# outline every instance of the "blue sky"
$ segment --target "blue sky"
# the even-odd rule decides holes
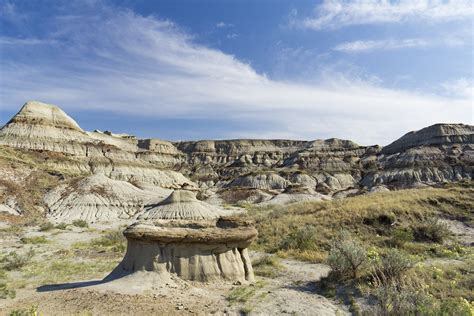
[[[473,31],[474,9],[471,1],[426,0],[408,1],[290,1],[250,0],[228,1],[144,1],[18,1],[0,0],[0,125],[7,122],[27,100],[35,100],[58,105],[70,114],[86,130],[103,129],[165,139],[284,138],[311,139],[335,137],[353,140],[361,144],[386,144],[409,131],[440,122],[473,123]]]

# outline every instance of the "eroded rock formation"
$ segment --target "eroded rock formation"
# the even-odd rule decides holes
[[[107,218],[134,216],[134,208],[142,204],[142,193],[163,189],[178,189],[188,184],[200,190],[199,197],[214,203],[239,203],[291,202],[298,199],[313,200],[346,196],[369,191],[374,187],[393,189],[444,182],[471,180],[474,176],[474,126],[459,124],[438,124],[407,134],[386,147],[376,146],[361,146],[349,140],[333,139],[308,141],[294,140],[235,140],[172,142],[156,139],[139,139],[131,135],[100,131],[88,132],[82,130],[74,120],[56,106],[31,101],[27,103],[0,131],[0,168],[3,179],[0,183],[0,210],[19,215],[32,208],[56,216],[67,212],[65,207],[94,218],[102,216],[79,210],[87,208],[101,209],[100,205],[113,205],[116,214],[108,214]],[[87,200],[74,194],[69,182],[87,178],[94,175],[102,175],[110,180],[140,185],[136,201],[130,202],[125,193],[119,201],[91,194]],[[39,192],[33,192],[26,198],[25,192],[39,186]],[[30,197],[42,197],[32,205],[27,203]],[[42,187],[41,177],[50,181]],[[299,192],[291,190],[299,186]]]
[[[218,216],[229,213],[216,207],[196,200],[192,192],[186,191],[175,191],[164,201],[141,216],[139,221],[126,229],[124,234],[128,241],[127,251],[123,260],[113,272],[113,277],[141,271],[154,272],[162,276],[164,280],[169,279],[170,274],[175,275],[182,279],[186,280],[206,282],[218,280],[241,281],[254,281],[253,271],[247,249],[257,235],[256,229],[248,222],[234,218]]]

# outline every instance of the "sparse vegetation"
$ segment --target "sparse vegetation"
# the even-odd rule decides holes
[[[80,249],[86,249],[107,250],[116,253],[123,253],[126,248],[126,239],[123,235],[121,229],[116,231],[109,231],[105,233],[102,237],[94,239],[89,242],[83,243],[85,242],[80,242],[73,244],[73,248]]]
[[[318,262],[324,261],[331,248],[331,240],[343,229],[358,237],[359,241],[367,248],[372,246],[383,249],[395,246],[412,254],[427,257],[437,256],[432,250],[434,246],[445,248],[450,246],[426,243],[426,241],[443,240],[448,238],[442,223],[431,224],[429,218],[444,217],[454,219],[461,219],[466,223],[474,222],[474,215],[470,210],[474,208],[474,188],[459,186],[448,186],[444,188],[409,189],[402,192],[395,191],[356,196],[340,200],[298,203],[282,207],[248,207],[248,216],[255,221],[259,233],[258,240],[252,247],[256,250]],[[421,235],[427,236],[428,240],[420,240]],[[441,234],[433,231],[441,227]]]
[[[39,232],[40,231],[42,232],[51,230],[55,228],[54,224],[53,224],[50,222],[46,222],[42,224],[41,224],[39,228]]]
[[[427,241],[431,242],[442,243],[445,239],[451,235],[447,225],[443,223],[440,223],[438,219],[434,218],[429,218],[415,227],[414,234],[415,240],[420,241]]]
[[[88,226],[88,225],[87,221],[83,220],[74,220],[72,223],[72,225],[78,227],[83,228],[87,228]]]
[[[34,252],[31,248],[29,251],[22,255],[12,251],[6,255],[2,256],[0,259],[0,261],[2,268],[8,271],[20,269],[30,262],[31,258],[34,256]]]
[[[280,261],[278,257],[273,255],[264,255],[259,258],[253,261],[252,264],[253,268],[256,275],[270,278],[274,278],[278,276],[284,268]]]
[[[7,277],[5,271],[4,272],[1,268],[0,271],[0,299],[15,298],[16,294],[16,292],[15,290],[10,288],[9,284],[7,282]]]
[[[227,300],[231,303],[247,303],[256,293],[256,292],[264,286],[264,282],[260,281],[259,281],[254,284],[240,286],[235,288],[227,297]]]
[[[60,223],[56,225],[55,228],[61,230],[63,230],[67,229],[68,225],[65,223]]]
[[[122,231],[113,231],[106,233],[103,237],[96,239],[91,242],[92,245],[102,247],[106,247],[110,248],[115,252],[121,252],[125,251],[126,247],[126,239],[123,234]]]
[[[333,240],[330,253],[327,260],[328,265],[329,265],[334,273],[339,277],[352,277],[353,279],[357,279],[359,271],[367,261],[367,252],[362,245],[347,232],[344,231]]]
[[[27,244],[43,244],[51,242],[44,236],[35,236],[33,237],[23,237],[20,239],[22,243]]]
[[[38,310],[38,306],[34,305],[29,308],[23,309],[16,309],[10,312],[9,315],[10,316],[36,316],[38,315],[37,308]]]
[[[253,249],[273,253],[282,257],[292,257],[319,263],[326,257],[333,272],[318,285],[321,293],[332,298],[342,295],[347,302],[352,302],[352,312],[387,315],[472,315],[474,296],[472,289],[474,271],[472,257],[474,253],[471,248],[462,246],[453,239],[447,225],[441,222],[440,218],[460,220],[469,225],[474,224],[474,188],[470,186],[447,185],[439,188],[413,189],[350,197],[342,200],[292,204],[286,207],[248,207],[249,215],[256,223],[260,235]],[[372,310],[364,310],[356,303],[354,297],[376,298],[377,306]],[[447,264],[426,265],[421,262],[438,262]],[[337,290],[344,287],[342,294]]]

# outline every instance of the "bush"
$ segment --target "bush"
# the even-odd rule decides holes
[[[309,250],[318,250],[318,242],[316,238],[317,234],[316,230],[314,226],[307,225],[307,226],[300,228],[293,227],[288,235],[281,241],[280,248],[288,250],[293,249],[297,249],[302,251]]]
[[[386,282],[381,282],[378,280],[373,280],[372,287],[368,292],[377,299],[376,310],[371,313],[378,315],[427,315],[432,309],[435,302],[431,297],[423,291],[421,287],[405,279],[393,279]]]
[[[14,289],[10,289],[7,284],[8,283],[0,281],[0,299],[15,298],[16,296],[16,292]]]
[[[7,283],[6,280],[6,275],[5,271],[1,270],[0,271],[0,299],[13,298],[15,298],[16,294],[15,290],[9,288]]]
[[[327,261],[328,264],[336,275],[340,277],[345,277],[349,276],[355,279],[358,277],[358,272],[362,266],[367,262],[367,252],[363,246],[358,241],[354,240],[348,232],[342,232],[339,236],[333,239],[330,252]]]
[[[49,242],[49,240],[44,236],[37,236],[35,237],[24,237],[20,239],[21,242],[25,244],[44,244]]]
[[[39,230],[40,231],[48,231],[54,228],[55,227],[51,222],[48,222],[41,224]]]
[[[409,270],[413,265],[412,260],[398,250],[392,249],[376,263],[373,268],[373,277],[379,280],[384,283],[387,283],[393,280],[400,280],[405,272]]]
[[[420,241],[428,241],[432,242],[441,243],[448,237],[452,234],[451,233],[447,225],[438,221],[438,219],[432,218],[427,220],[416,226],[414,230],[414,234],[415,240]]]
[[[413,231],[409,228],[396,228],[398,229],[394,229],[392,233],[392,237],[390,241],[391,244],[396,247],[403,247],[407,242],[411,242],[414,240]]]
[[[64,230],[66,229],[68,225],[65,223],[60,223],[56,225],[55,228],[57,229]]]
[[[9,316],[34,316],[38,315],[37,308],[38,310],[38,307],[34,305],[35,306],[32,306],[28,309],[20,309],[14,310],[10,312]]]
[[[2,263],[2,268],[9,271],[19,269],[27,264],[31,259],[34,255],[34,252],[31,248],[27,253],[23,255],[19,255],[19,254],[15,252],[11,252],[7,255],[3,257],[0,259],[0,263]]]
[[[446,299],[448,300],[443,300],[440,305],[437,312],[438,315],[450,315],[469,316],[473,315],[473,313],[471,305],[467,300],[463,299]]]
[[[88,227],[88,223],[84,220],[75,220],[72,222],[72,226],[73,225],[77,227],[83,228],[87,228]]]

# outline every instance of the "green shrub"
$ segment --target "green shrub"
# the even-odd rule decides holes
[[[49,242],[49,240],[44,236],[36,236],[34,237],[24,237],[20,239],[21,242],[25,244],[44,244]]]
[[[83,220],[75,220],[72,222],[72,226],[73,225],[77,227],[83,228],[87,228],[88,226],[88,225],[87,221]]]
[[[439,222],[437,218],[431,218],[426,220],[418,225],[414,228],[414,234],[415,240],[420,241],[427,241],[431,242],[442,243],[445,239],[451,235],[451,233],[447,225]]]
[[[55,228],[54,224],[53,224],[50,222],[46,222],[42,224],[41,223],[39,230],[40,231],[48,231],[54,228]]]
[[[377,304],[374,311],[372,311],[368,314],[383,315],[430,315],[435,303],[434,299],[429,295],[423,291],[421,287],[413,283],[409,280],[401,279],[394,279],[384,282],[379,282],[379,280],[374,280],[368,293],[377,299]]]
[[[400,251],[396,249],[391,249],[387,254],[382,257],[379,261],[374,264],[373,271],[373,276],[381,281],[385,283],[389,282],[393,280],[397,280],[401,279],[404,274],[413,266],[412,260],[405,255]]]
[[[0,281],[0,299],[15,298],[16,296],[16,292],[14,289],[10,289],[7,284],[6,282]]]
[[[474,313],[471,309],[471,305],[467,300],[463,299],[446,299],[441,302],[437,312],[438,315],[447,315],[466,316],[470,316]]]
[[[392,231],[392,237],[390,241],[391,245],[395,246],[396,247],[403,247],[407,242],[411,242],[414,240],[413,231],[409,228],[397,228]]]
[[[280,249],[290,250],[288,249],[295,249],[303,251],[308,250],[317,250],[318,248],[317,232],[314,226],[308,225],[300,228],[293,227],[287,236],[281,240]]]
[[[327,260],[328,264],[336,275],[340,277],[346,277],[350,276],[354,279],[358,277],[358,272],[362,266],[367,262],[367,252],[365,248],[347,232],[343,231],[341,234],[332,240],[330,253]]]
[[[20,309],[14,310],[10,312],[9,316],[34,316],[38,315],[37,308],[38,310],[38,307],[34,305],[35,306],[32,306],[28,309]]]
[[[68,224],[64,223],[60,223],[55,226],[56,229],[65,230],[67,228]]]
[[[2,268],[9,271],[19,269],[29,263],[29,262],[34,255],[34,252],[31,248],[28,252],[23,255],[19,255],[19,254],[15,252],[11,252],[7,255],[3,257],[0,260],[1,265],[2,263]]]

